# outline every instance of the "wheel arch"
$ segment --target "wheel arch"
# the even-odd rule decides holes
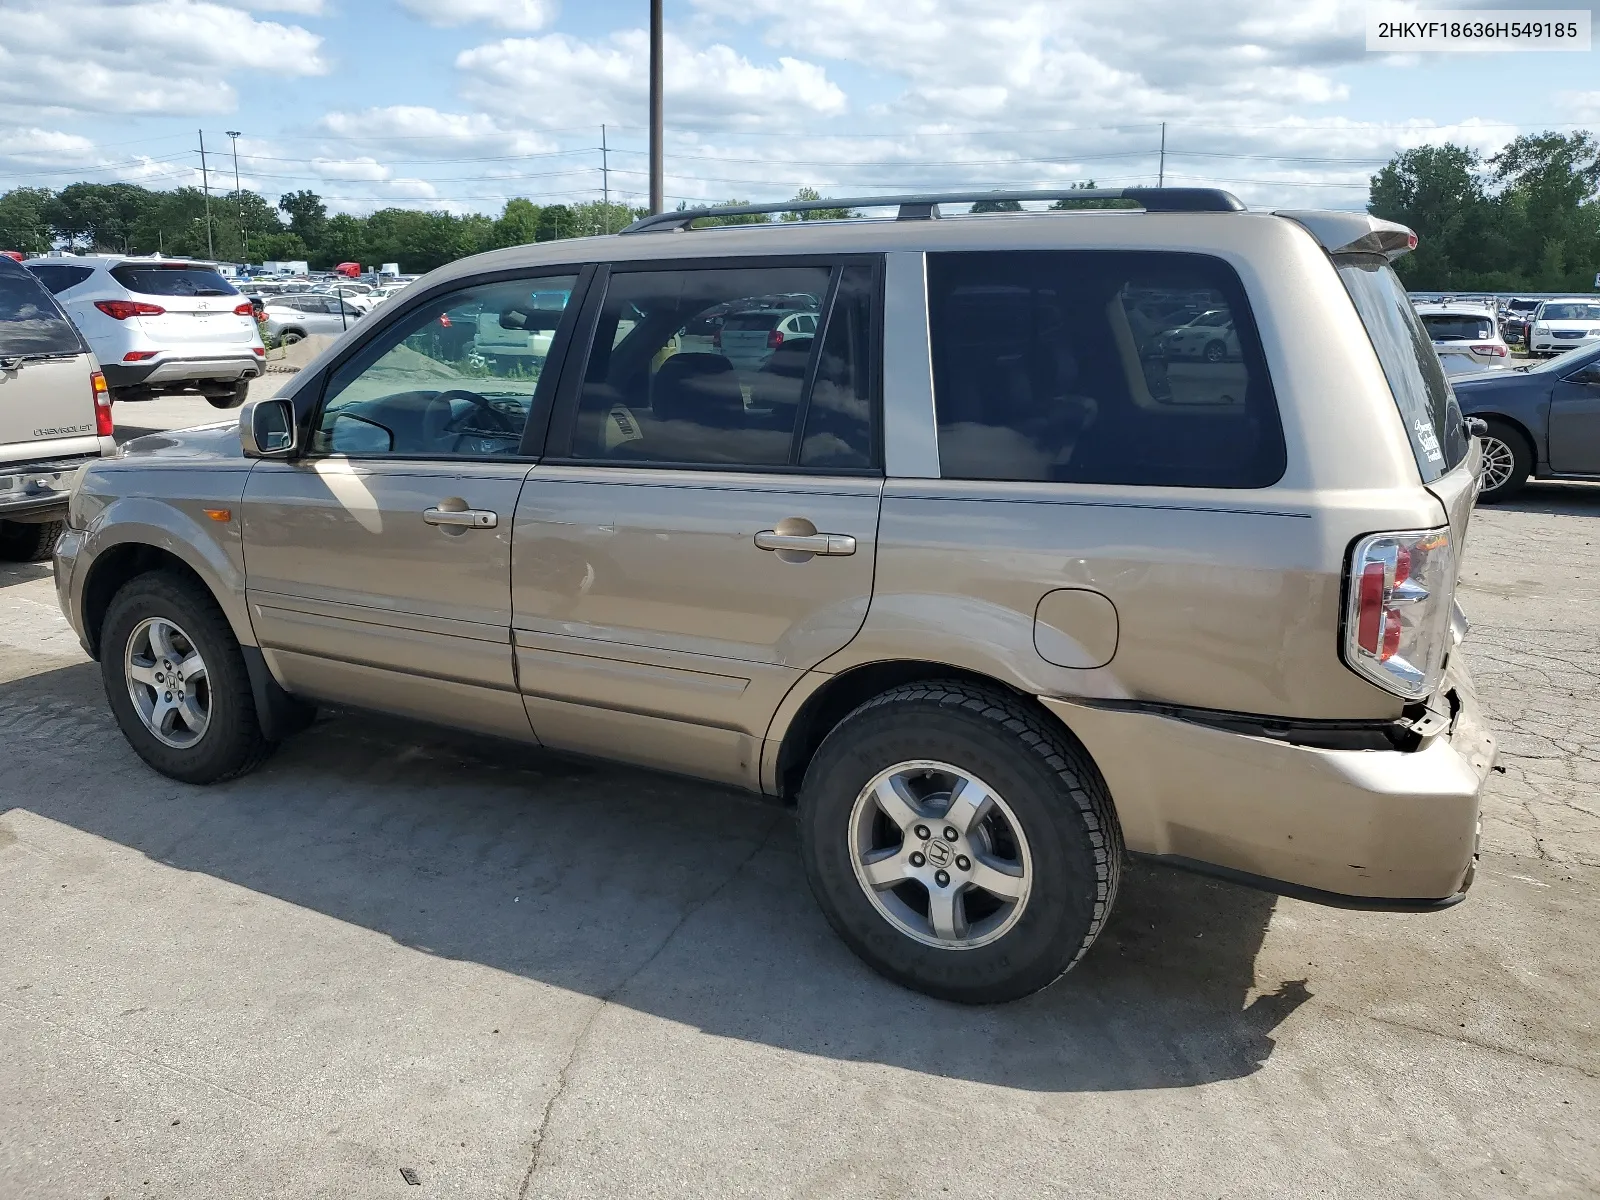
[[[113,598],[126,583],[138,576],[160,570],[169,571],[191,580],[210,594],[214,594],[200,573],[180,556],[166,549],[148,543],[131,541],[114,544],[98,554],[90,566],[81,591],[81,609],[84,634],[93,658],[99,659],[104,618]]]
[[[852,711],[874,697],[904,684],[935,679],[951,679],[993,689],[1016,699],[1079,744],[1087,758],[1088,752],[1071,729],[1036,697],[992,675],[932,660],[896,659],[860,664],[835,675],[823,676],[803,698],[791,693],[775,716],[763,759],[763,789],[793,805],[809,761],[828,734]]]
[[[1533,465],[1536,469],[1547,461],[1543,446],[1530,428],[1527,422],[1521,418],[1501,410],[1476,410],[1468,415],[1487,421],[1496,421],[1508,426],[1524,438],[1532,456]]]

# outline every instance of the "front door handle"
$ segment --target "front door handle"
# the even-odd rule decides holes
[[[494,511],[474,509],[453,510],[431,507],[423,511],[422,518],[425,523],[436,526],[455,527],[465,529],[483,529],[496,528],[498,524],[498,515]]]
[[[755,534],[754,540],[757,547],[769,551],[784,551],[810,555],[847,556],[856,553],[857,542],[853,536],[833,533],[785,533],[774,530],[765,530]]]

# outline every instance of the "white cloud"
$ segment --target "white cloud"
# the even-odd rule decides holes
[[[485,113],[448,113],[426,106],[394,105],[353,112],[336,111],[326,114],[318,123],[330,134],[370,149],[382,143],[386,157],[407,159],[446,158],[468,155],[515,157],[556,151],[557,143],[537,132],[504,128]]]
[[[648,83],[648,38],[643,29],[620,31],[599,44],[557,33],[537,38],[507,39],[465,50],[456,58],[465,97],[495,111],[536,112],[547,127],[637,120],[645,105]],[[791,57],[780,57],[775,65],[758,65],[722,43],[698,49],[669,34],[665,47],[665,90],[676,128],[755,127],[780,132],[844,113],[847,97],[819,65]]]
[[[555,0],[396,0],[401,8],[432,25],[446,27],[468,24],[483,21],[500,28],[522,32],[534,32],[546,27],[554,20],[558,9]]]
[[[325,14],[326,7],[325,0],[222,0],[220,1],[241,9],[264,12],[285,12],[299,15],[319,17]]]
[[[183,114],[231,112],[238,100],[227,73],[270,65],[275,72],[292,75],[321,75],[328,67],[321,55],[321,38],[298,26],[258,20],[246,12],[204,0],[134,0],[130,3],[96,3],[79,0],[19,0],[8,5],[0,33],[0,102],[76,112]]]

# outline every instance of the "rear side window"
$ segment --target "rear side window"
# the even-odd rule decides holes
[[[112,277],[130,291],[138,294],[181,297],[194,296],[221,296],[238,294],[232,284],[212,268],[182,264],[123,264],[111,270]]]
[[[1432,340],[1436,342],[1469,341],[1488,339],[1494,336],[1493,320],[1486,316],[1434,314],[1424,314],[1421,318]]]
[[[945,478],[1233,488],[1265,488],[1283,476],[1286,456],[1276,403],[1242,287],[1230,266],[1203,255],[1113,251],[1031,251],[929,255],[928,288],[941,473]]]
[[[77,285],[90,277],[94,272],[92,267],[50,264],[30,265],[28,268],[52,294],[56,295]]]
[[[26,270],[8,262],[0,270],[0,359],[22,356],[49,355],[73,355],[83,352],[84,346],[76,330],[41,283]]]
[[[1371,340],[1404,423],[1423,482],[1431,482],[1461,463],[1469,448],[1458,404],[1428,335],[1397,276],[1384,258],[1371,256],[1342,256],[1338,261],[1338,271]]]

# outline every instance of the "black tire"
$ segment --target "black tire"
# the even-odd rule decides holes
[[[248,396],[249,380],[242,380],[230,386],[227,391],[213,394],[209,393],[206,396],[207,402],[213,407],[220,409],[231,409],[239,407]]]
[[[0,521],[0,560],[19,562],[38,562],[50,559],[64,526],[63,521],[51,521],[32,523]]]
[[[1208,363],[1221,363],[1227,358],[1227,349],[1224,343],[1218,340],[1213,340],[1204,347],[1203,356]]]
[[[1488,428],[1484,437],[1486,458],[1501,445],[1509,452],[1511,463],[1510,473],[1494,486],[1486,486],[1479,492],[1478,501],[1484,503],[1493,503],[1511,498],[1523,489],[1533,468],[1533,450],[1527,438],[1521,430],[1507,422],[1489,417],[1485,422]]]
[[[293,344],[305,339],[306,335],[305,332],[299,329],[291,328],[283,331],[280,337],[281,344],[286,345]]]
[[[801,849],[809,884],[830,925],[859,957],[890,980],[939,998],[974,1005],[1019,999],[1048,985],[1070,968],[1094,942],[1115,900],[1123,854],[1122,839],[1108,792],[1093,762],[1068,734],[1008,694],[959,681],[941,680],[903,685],[862,704],[828,735],[807,769],[799,801]],[[1032,889],[1015,925],[985,946],[956,950],[923,944],[894,926],[868,898],[852,864],[848,830],[855,801],[872,779],[897,763],[931,759],[972,772],[1006,800],[1030,846],[1033,866]]]
[[[223,781],[253,771],[276,747],[262,736],[249,679],[237,640],[216,601],[196,582],[171,572],[156,571],[139,576],[124,584],[112,599],[101,627],[100,664],[108,701],[121,730],[136,753],[155,770],[185,783],[203,784]],[[206,730],[195,745],[180,749],[164,744],[145,725],[134,706],[126,680],[126,651],[130,637],[141,622],[151,617],[164,617],[176,623],[191,639],[206,664],[211,711]]]

